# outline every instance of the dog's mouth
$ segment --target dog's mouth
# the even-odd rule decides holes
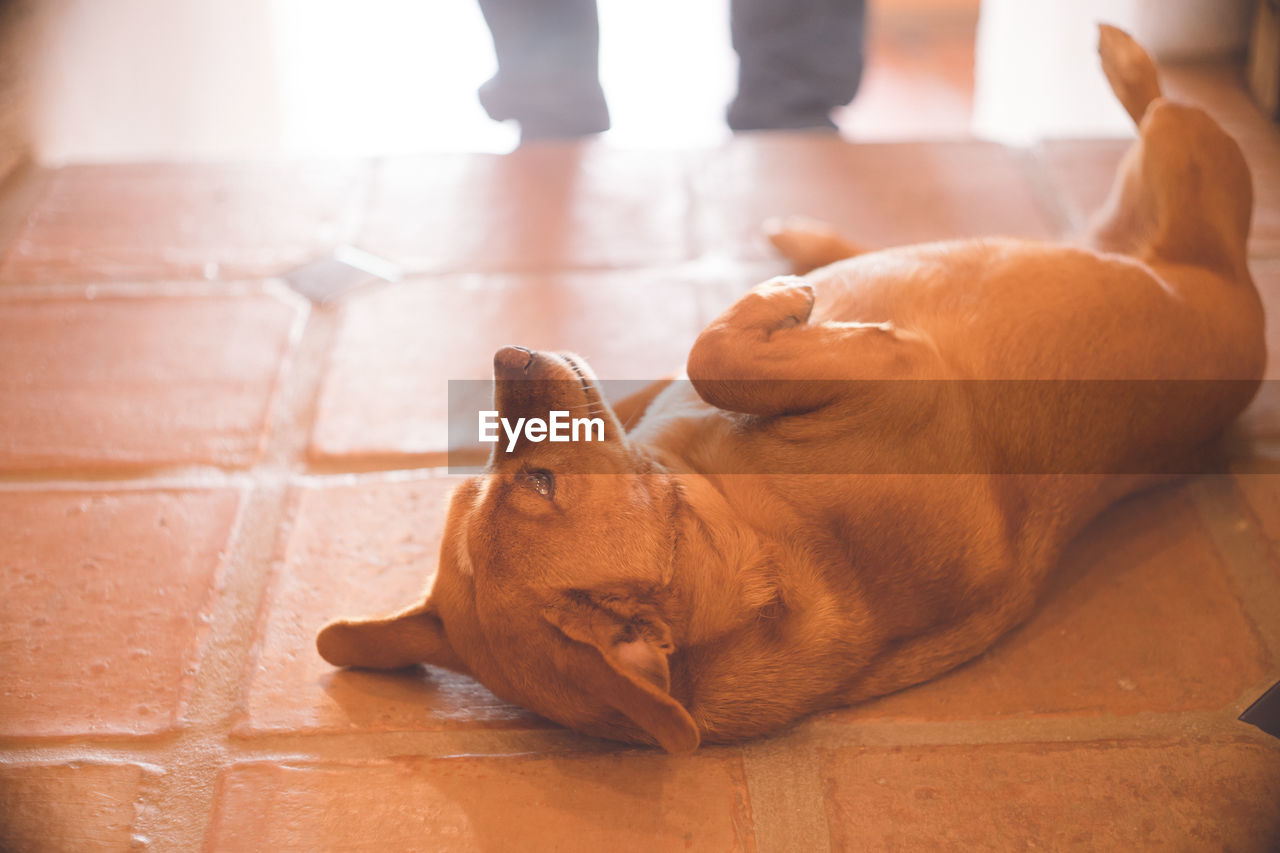
[[[598,400],[598,395],[582,365],[573,354],[561,352],[556,354],[565,362],[576,377],[588,403],[595,404]]]

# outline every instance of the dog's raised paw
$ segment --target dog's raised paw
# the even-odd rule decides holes
[[[815,302],[815,293],[812,285],[799,276],[779,276],[756,285],[740,303],[743,311],[740,321],[742,325],[771,333],[805,324],[810,318]]]

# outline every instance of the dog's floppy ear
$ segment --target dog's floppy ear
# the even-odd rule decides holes
[[[442,623],[429,600],[387,617],[356,620],[340,620],[329,623],[317,635],[317,651],[326,661],[336,666],[350,666],[377,669],[395,669],[419,663],[431,664],[469,675],[470,671],[452,647],[444,631]]]
[[[670,695],[670,673],[667,656],[674,650],[667,625],[651,616],[636,617],[597,605],[578,595],[564,604],[544,609],[543,616],[566,637],[585,647],[581,656],[583,689],[621,712],[651,736],[670,753],[692,752],[699,745],[700,737],[696,724],[686,709]]]

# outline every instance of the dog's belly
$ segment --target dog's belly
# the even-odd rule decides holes
[[[1201,269],[1167,266],[1154,268],[1130,257],[1077,248],[1002,239],[947,242],[885,250],[842,261],[809,275],[817,296],[811,322],[884,322],[928,336],[953,375],[971,379],[1247,379],[1259,376],[1263,362],[1261,316],[1251,283],[1229,281]]]
[[[1216,437],[1251,401],[1265,362],[1262,316],[1251,281],[1236,282],[1200,268],[1145,264],[1130,257],[1003,239],[912,246],[861,256],[814,273],[815,307],[810,322],[889,322],[926,340],[938,356],[919,378],[965,385],[965,390],[939,394],[968,397],[967,405],[951,406],[931,440],[943,442],[947,459],[968,449],[995,474],[1137,474],[1186,469],[1185,457]],[[929,447],[917,446],[912,458],[931,459]]]
[[[886,608],[893,609],[891,591],[924,584],[928,599],[954,601],[970,597],[1000,571],[1027,561],[1049,541],[1058,542],[1072,522],[1067,507],[1079,503],[1073,489],[1092,494],[1097,488],[1079,477],[1043,490],[1043,477],[1015,477],[991,469],[991,459],[975,439],[965,399],[945,385],[935,385],[936,404],[911,411],[912,429],[878,413],[818,412],[769,419],[723,412],[701,401],[689,383],[678,383],[664,392],[632,436],[674,470],[709,479],[739,520],[773,542],[799,537],[823,552],[835,583],[843,573],[852,585],[844,593],[884,594]],[[889,633],[896,637],[935,622],[940,613],[909,602]],[[1054,496],[1042,505],[1037,498],[1048,491]]]

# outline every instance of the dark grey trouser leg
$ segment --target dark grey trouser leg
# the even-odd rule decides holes
[[[493,39],[499,72],[482,86],[478,96],[487,113],[495,120],[513,119],[521,123],[522,139],[577,136],[609,129],[609,117],[598,74],[599,26],[595,0],[477,0]]]
[[[856,93],[863,68],[865,0],[731,0],[731,40],[740,60],[738,93],[728,110],[728,124],[735,130],[801,128],[835,128],[828,112],[851,101]]]

